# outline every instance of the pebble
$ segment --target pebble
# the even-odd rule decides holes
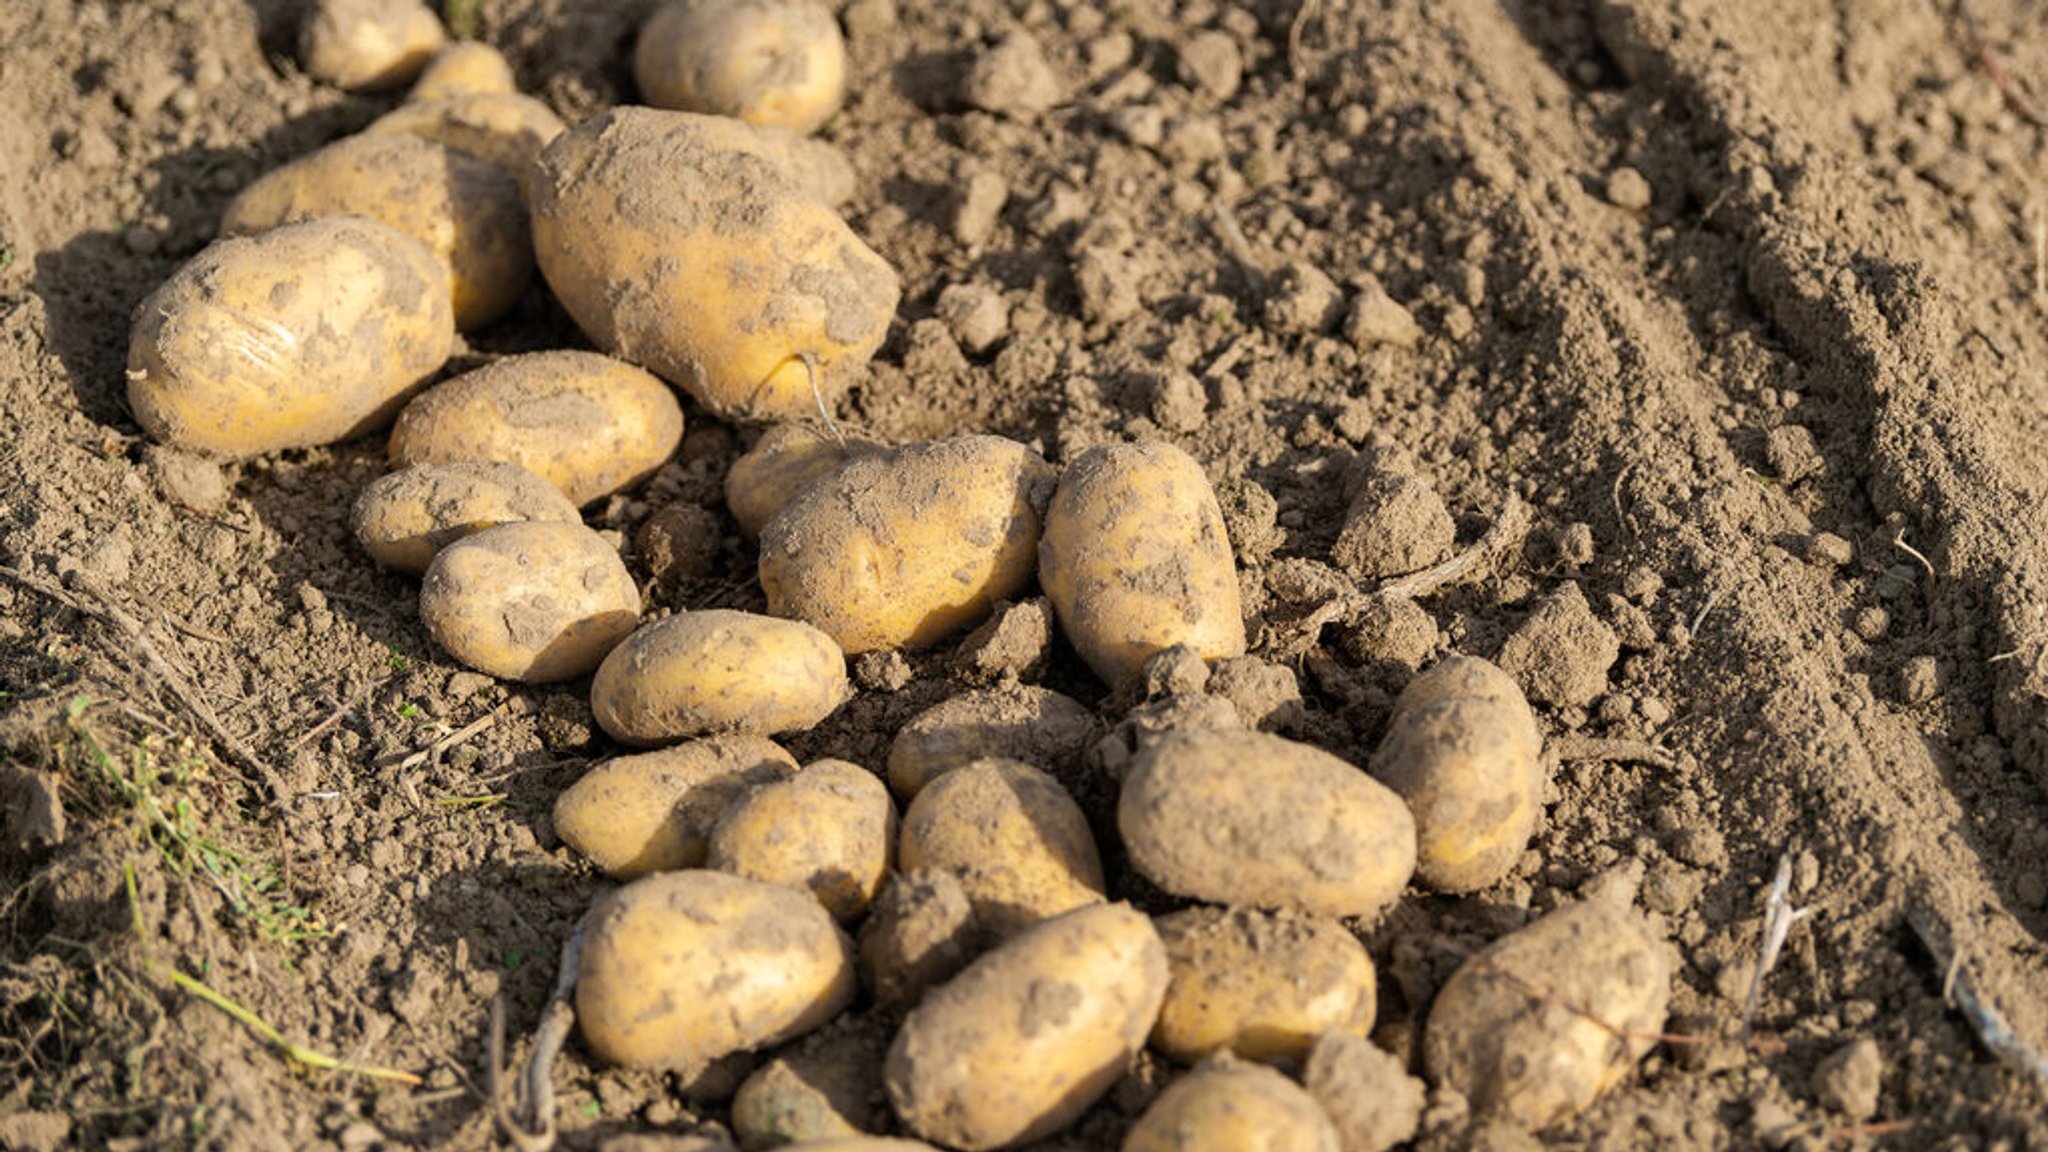
[[[1302,334],[1327,331],[1334,327],[1339,318],[1343,300],[1341,291],[1330,277],[1312,264],[1302,260],[1292,260],[1281,266],[1272,276],[1264,311],[1266,325],[1277,332]]]
[[[1237,93],[1242,82],[1243,64],[1236,41],[1227,33],[1210,29],[1192,36],[1180,47],[1178,57],[1178,73],[1183,82],[1219,100],[1227,100]]]
[[[1158,106],[1147,104],[1134,104],[1117,109],[1110,119],[1111,127],[1133,146],[1148,149],[1158,149],[1165,139],[1165,115]]]
[[[1008,306],[1001,294],[992,288],[977,284],[953,284],[942,290],[936,301],[935,313],[945,322],[960,345],[971,353],[982,354],[994,347],[1008,334],[1010,323]]]
[[[1813,1075],[1813,1093],[1821,1104],[1858,1123],[1868,1120],[1877,1113],[1884,1071],[1884,1059],[1877,1043],[1868,1037],[1860,1037],[1823,1059]]]
[[[1647,180],[1637,169],[1627,166],[1615,168],[1609,175],[1606,187],[1606,195],[1610,202],[1616,206],[1631,211],[1642,211],[1651,205],[1653,198],[1653,189]]]
[[[984,243],[993,233],[1009,194],[1006,182],[996,173],[983,169],[968,174],[960,187],[954,206],[951,227],[953,237],[962,244],[971,247]]]
[[[977,59],[967,75],[963,96],[967,103],[984,111],[1027,119],[1049,110],[1065,98],[1065,89],[1046,58],[1038,41],[1028,33],[1020,31],[1012,34]]]
[[[1149,412],[1154,422],[1165,431],[1186,434],[1198,430],[1206,423],[1208,396],[1200,381],[1187,371],[1176,370],[1165,372],[1154,379],[1150,395]]]

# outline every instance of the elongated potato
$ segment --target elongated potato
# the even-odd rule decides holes
[[[616,551],[600,535],[580,523],[526,522],[499,525],[460,539],[437,554],[423,577],[419,607],[421,620],[436,643],[464,664],[494,676],[535,684],[569,679],[591,672],[634,627],[641,607],[637,588]]]
[[[1244,654],[1246,641],[1234,560],[1217,499],[1198,463],[1172,445],[1150,442],[1096,447],[1083,453],[1065,470],[1047,513],[1039,555],[1039,577],[1066,635],[1097,675],[1116,688],[1136,683],[1153,654],[1182,643],[1207,661]]]
[[[631,745],[657,745],[717,731],[747,731],[766,734],[803,730],[816,725],[851,696],[844,657],[828,636],[802,623],[730,610],[679,613],[640,628],[607,659],[593,682],[591,702],[596,721],[614,738]]]
[[[1404,798],[1415,818],[1418,842],[1417,881],[1438,890],[1459,893],[1478,890],[1505,878],[1527,849],[1541,811],[1544,777],[1541,761],[1541,733],[1529,705],[1513,678],[1491,663],[1476,658],[1456,657],[1441,662],[1408,684],[1399,697],[1390,725],[1372,760],[1372,773]]]
[[[448,40],[445,29],[432,10],[420,0],[314,0],[300,28],[299,56],[308,73],[317,79],[350,90],[374,90],[398,87],[413,81]]]
[[[534,245],[543,274],[569,313],[596,344],[677,383],[718,416],[748,419],[801,419],[834,402],[881,344],[901,294],[895,272],[828,207],[798,190],[774,160],[732,144],[737,125],[687,113],[621,107],[577,125],[543,151],[533,197]]]
[[[998,758],[1023,762],[1056,775],[1073,768],[1099,731],[1095,715],[1079,702],[1051,690],[1029,685],[1009,685],[957,695],[919,714],[898,730],[890,749],[887,768],[891,788],[900,800],[910,801],[941,774],[979,759]]]
[[[403,134],[418,137],[473,156],[510,175],[520,190],[523,202],[530,201],[535,168],[542,149],[565,131],[567,126],[542,102],[522,94],[509,92],[456,94],[434,99],[413,99],[376,120],[363,130],[365,135]]]
[[[415,575],[423,573],[439,551],[460,538],[499,524],[530,521],[581,522],[577,509],[554,485],[515,464],[488,462],[452,462],[416,465],[384,476],[367,486],[352,508],[351,525],[355,537],[372,558],[385,567]]]
[[[1223,1049],[1258,1062],[1304,1061],[1321,1033],[1332,1031],[1368,1036],[1376,1014],[1376,978],[1371,956],[1349,931],[1336,922],[1247,909],[1194,908],[1158,919],[1155,923],[1166,947],[1173,979],[1150,1041],[1155,1050],[1191,1065]]]
[[[394,467],[433,462],[480,460],[516,463],[552,482],[579,507],[637,484],[663,465],[680,444],[685,420],[672,390],[650,374],[610,357],[582,351],[551,351],[509,356],[435,386],[406,406],[392,430],[388,452]]]
[[[1013,441],[991,436],[969,436],[900,447],[885,457],[855,460],[801,491],[771,519],[762,532],[759,571],[771,614],[809,621],[830,635],[850,654],[889,648],[928,646],[985,618],[996,601],[1017,597],[1031,582],[1043,500],[1052,480],[1052,470],[1036,453]]]
[[[948,772],[918,794],[905,815],[898,856],[903,870],[939,869],[958,876],[980,925],[1003,937],[1076,907],[1104,900],[1106,889],[1098,851],[1084,814],[1058,782],[1042,771],[1018,762],[987,758]]]
[[[655,872],[705,866],[713,827],[726,810],[749,789],[769,785],[795,774],[797,762],[776,744],[759,736],[733,734],[712,737],[656,751],[612,759],[597,765],[559,796],[553,811],[554,830],[560,839],[615,879],[629,879]]]
[[[1122,903],[1090,905],[1038,924],[977,959],[954,979],[931,992],[908,1016],[885,1062],[885,1083],[896,1113],[912,1131],[936,1143],[972,1152],[1036,1140],[1070,1124],[1114,1084],[1143,1044],[1157,1014],[1168,980],[1165,953],[1149,920]]]
[[[895,852],[898,818],[886,786],[870,771],[845,761],[828,759],[813,762],[792,778],[754,788],[732,805],[719,819],[711,834],[708,865],[715,869],[808,891],[842,924],[863,916],[889,873]]]
[[[1313,1097],[1285,1076],[1262,1065],[1225,1062],[1201,1067],[1168,1085],[1140,1117],[1122,1142],[1122,1152],[1342,1152],[1337,1130]]]
[[[635,81],[647,103],[655,107],[737,118],[748,123],[779,125],[805,134],[817,130],[841,106],[845,92],[846,50],[832,10],[819,0],[669,0],[645,23],[637,40],[633,63]]]
[[[782,424],[769,428],[751,449],[736,460],[726,476],[724,490],[729,510],[749,538],[758,538],[769,519],[807,485],[854,459],[886,455],[886,446],[858,437],[835,438],[810,425]]]
[[[205,248],[146,299],[136,312],[128,360],[128,397],[132,412],[147,434],[166,444],[231,457],[330,443],[378,428],[446,361],[455,337],[446,278],[431,252],[415,239],[368,219],[329,219],[282,227],[260,237],[219,241]]]
[[[1268,734],[1238,730],[1198,730],[1167,735],[1134,756],[1124,779],[1116,817],[1134,868],[1166,891],[1202,900],[1339,917],[1376,915],[1397,901],[1415,868],[1414,820],[1398,796],[1358,769],[1321,750]]]
[[[604,897],[593,911],[581,953],[575,993],[577,1022],[589,1047],[601,1060],[630,1067],[677,1071],[686,1078],[725,1055],[786,1041],[826,1023],[848,1005],[856,990],[849,943],[820,905],[804,893],[719,872],[688,870],[646,876]]]
[[[422,71],[406,96],[407,102],[420,102],[474,94],[508,94],[517,92],[516,79],[509,63],[501,52],[492,46],[479,41],[467,40],[448,44],[435,54]]]

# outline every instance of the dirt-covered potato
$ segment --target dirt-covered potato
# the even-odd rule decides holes
[[[1142,1046],[1157,1014],[1169,978],[1164,950],[1149,920],[1126,904],[1094,904],[1038,924],[977,959],[952,980],[931,992],[908,1016],[885,1062],[885,1084],[897,1114],[914,1133],[948,1147],[971,1150],[998,1148],[1044,1137],[1072,1123],[1116,1081]]]
[[[591,706],[598,723],[617,740],[632,745],[657,745],[717,731],[745,731],[768,734],[805,730],[817,724],[852,696],[843,655],[826,634],[800,622],[723,609],[679,613],[639,628],[607,658],[592,684]]]
[[[307,8],[299,37],[299,59],[309,75],[348,90],[375,90],[399,87],[414,80],[447,42],[446,31],[435,13],[422,0],[317,0]]]
[[[1425,1024],[1423,1060],[1431,1082],[1463,1092],[1477,1114],[1501,1116],[1532,1132],[1562,1121],[1589,1106],[1653,1047],[1666,1019],[1675,964],[1673,950],[1631,909],[1601,899],[1564,906],[1505,936],[1462,964],[1438,993]]]
[[[955,873],[939,869],[897,872],[886,881],[859,933],[859,956],[862,979],[880,1007],[893,1011],[906,1009],[921,999],[926,989],[952,978],[980,949],[984,938],[966,891]]]
[[[1122,1144],[1122,1152],[1342,1152],[1337,1131],[1316,1100],[1283,1074],[1261,1065],[1236,1062],[1219,1062],[1201,1067],[1168,1085],[1133,1125]]]
[[[633,61],[634,79],[647,104],[657,107],[737,118],[751,124],[772,124],[807,133],[821,127],[842,104],[846,85],[846,49],[833,11],[821,0],[671,0],[652,14],[638,36]]]
[[[780,1050],[747,1077],[731,1100],[731,1130],[743,1152],[863,1137],[888,1123],[880,1070],[893,1032],[876,1014],[847,1013],[831,1024]]]
[[[457,327],[466,330],[485,325],[507,311],[531,282],[534,264],[526,212],[513,177],[476,157],[412,135],[384,133],[346,137],[268,173],[249,185],[229,205],[219,226],[222,236],[254,235],[284,223],[331,216],[364,216],[388,225],[425,243],[445,268]]]
[[[529,521],[581,522],[577,509],[555,486],[517,464],[490,462],[452,462],[415,465],[380,477],[365,488],[353,506],[350,525],[359,544],[383,567],[415,575],[423,573],[439,551],[460,538],[499,524]]]
[[[504,524],[464,537],[438,552],[423,577],[419,602],[420,618],[435,642],[465,665],[500,678],[532,683],[564,681],[591,672],[636,625],[641,606],[637,587],[616,551],[599,534],[578,522],[526,522]]]
[[[497,48],[479,41],[467,40],[447,44],[429,61],[407,94],[407,102],[421,102],[475,94],[508,94],[517,92],[516,79],[510,64]]]
[[[1244,909],[1196,907],[1158,919],[1156,925],[1168,954],[1172,980],[1150,1043],[1156,1050],[1190,1065],[1222,1049],[1259,1062],[1304,1061],[1320,1033],[1338,1031],[1364,1036],[1370,1033],[1376,1010],[1376,976],[1370,954],[1346,928],[1333,921]]]
[[[127,365],[128,404],[143,430],[162,443],[217,455],[239,457],[342,440],[381,426],[448,358],[455,338],[446,277],[429,249],[408,235],[366,219],[329,219],[282,227],[259,237],[219,241],[208,246],[142,302],[136,311]]]
[[[720,817],[746,790],[783,780],[797,772],[797,762],[779,746],[760,736],[733,734],[703,739],[652,752],[614,758],[594,767],[558,797],[553,812],[554,830],[562,841],[616,879],[629,879],[650,873],[705,866],[713,828]]]
[[[898,818],[886,786],[870,771],[841,759],[813,761],[794,777],[752,789],[723,813],[711,834],[708,867],[808,891],[842,924],[863,916],[888,875],[895,851]]]
[[[631,365],[596,353],[564,350],[509,356],[434,386],[407,405],[393,427],[387,452],[394,468],[429,462],[484,460],[516,463],[552,482],[579,507],[637,484],[666,462],[681,441],[684,424],[681,408],[672,391],[658,379]]]
[[[918,1141],[897,1138],[862,1136],[858,1137],[844,1137],[804,1142],[794,1147],[804,1152],[940,1152],[931,1145]]]
[[[566,125],[543,102],[515,92],[479,92],[428,99],[414,98],[369,124],[364,135],[400,134],[418,137],[473,156],[512,176],[524,200],[529,199],[538,158],[543,148],[566,130]]]
[[[1416,880],[1440,891],[1462,893],[1484,888],[1506,877],[1527,849],[1541,811],[1544,777],[1541,761],[1541,733],[1531,708],[1513,678],[1491,663],[1477,658],[1455,657],[1441,662],[1408,684],[1399,697],[1388,729],[1371,762],[1372,774],[1401,795],[1415,818],[1418,844]]]
[[[995,758],[1020,761],[1054,774],[1078,764],[1091,739],[1099,734],[1095,715],[1078,701],[1048,689],[1027,685],[1008,685],[956,695],[915,716],[897,732],[889,752],[887,772],[891,788],[899,799],[909,802],[940,774],[977,760]]]
[[[720,416],[763,420],[804,418],[835,402],[881,344],[901,294],[896,273],[829,208],[798,188],[774,159],[735,143],[745,126],[718,118],[640,108],[617,108],[577,125],[543,151],[533,192],[534,245],[543,274],[568,312],[596,344],[672,380]]]
[[[725,1055],[786,1041],[824,1024],[846,1007],[856,992],[849,942],[822,907],[803,892],[714,871],[686,870],[643,877],[607,895],[593,911],[581,952],[575,995],[577,1023],[589,1048],[603,1061],[630,1067],[675,1071],[687,1077]]]
[[[836,639],[848,653],[930,645],[985,618],[996,601],[1017,597],[1031,582],[1043,502],[1054,478],[1050,466],[1032,450],[1004,438],[977,435],[903,446],[882,457],[854,460],[797,493],[763,528],[758,568],[771,614],[809,621]]]
[[[1244,654],[1246,643],[1237,576],[1218,501],[1200,465],[1180,449],[1161,442],[1098,446],[1083,453],[1066,468],[1047,512],[1039,556],[1039,577],[1067,637],[1100,678],[1118,688],[1141,678],[1145,662],[1158,652],[1183,643],[1207,661]]]
[[[1099,853],[1083,812],[1057,781],[1037,768],[1015,761],[986,758],[945,773],[919,793],[904,816],[898,857],[903,870],[933,869],[952,872],[961,880],[979,924],[1004,937],[1070,909],[1104,900],[1106,889]]]
[[[748,538],[758,538],[767,521],[804,487],[853,459],[886,455],[887,447],[857,436],[834,437],[821,429],[807,424],[779,424],[768,429],[752,447],[732,464],[723,486],[728,508]]]
[[[1135,869],[1168,892],[1216,903],[1294,910],[1327,917],[1372,917],[1398,900],[1416,866],[1414,820],[1398,796],[1357,768],[1319,749],[1267,734],[1241,730],[1198,730],[1166,735],[1134,756],[1123,781],[1116,819]]]

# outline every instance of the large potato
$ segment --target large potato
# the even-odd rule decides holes
[[[1294,910],[1325,916],[1374,916],[1397,901],[1415,868],[1414,820],[1397,795],[1355,767],[1323,751],[1268,734],[1238,730],[1197,730],[1167,735],[1134,756],[1122,784],[1117,820],[1134,868],[1168,892],[1212,902]]]
[[[631,1067],[677,1071],[686,1078],[725,1055],[786,1041],[824,1024],[848,1005],[856,990],[849,943],[821,906],[804,893],[719,872],[690,870],[646,876],[604,897],[592,914],[580,958],[575,995],[577,1023],[592,1052],[604,1061]]]
[[[1058,782],[1040,770],[1015,761],[988,758],[950,771],[919,793],[904,816],[898,857],[905,872],[931,868],[955,873],[966,892],[979,925],[1005,936],[1076,907],[1104,900],[1106,890],[1099,854],[1084,814]]]
[[[967,1150],[999,1148],[1040,1138],[1071,1124],[1114,1083],[1140,1049],[1158,1011],[1168,980],[1165,953],[1149,920],[1125,904],[1097,904],[1040,923],[977,959],[954,979],[931,992],[907,1017],[885,1063],[885,1080],[892,1105],[910,1130],[936,1143]]]
[[[712,831],[722,814],[748,789],[772,784],[797,772],[797,762],[777,744],[758,736],[732,733],[646,753],[615,758],[594,767],[559,796],[553,811],[553,827],[560,839],[615,879],[629,879],[654,872],[701,867],[707,862]]]
[[[479,158],[513,177],[524,199],[530,198],[536,164],[541,151],[567,128],[548,106],[530,97],[510,91],[455,94],[433,99],[413,99],[374,121],[363,131],[367,135],[398,134],[418,137]]]
[[[637,588],[616,551],[600,535],[580,523],[526,522],[503,524],[465,537],[439,551],[423,577],[419,605],[421,620],[436,643],[465,665],[501,678],[533,683],[567,680],[590,672],[635,627],[641,605]]]
[[[895,853],[898,818],[886,786],[870,771],[842,760],[821,760],[808,765],[793,778],[756,787],[733,804],[720,818],[711,835],[708,864],[711,868],[808,891],[842,924],[863,916],[887,876]]]
[[[517,92],[516,78],[509,63],[499,49],[479,41],[467,40],[445,45],[427,64],[405,97],[408,102],[421,102],[475,94],[507,94]]]
[[[300,25],[299,54],[306,71],[317,79],[351,90],[372,90],[399,87],[415,79],[447,41],[446,31],[433,11],[420,0],[314,0]]]
[[[1304,1061],[1320,1034],[1333,1030],[1364,1036],[1370,1032],[1376,1012],[1376,978],[1371,956],[1349,931],[1336,922],[1252,910],[1203,907],[1160,918],[1156,923],[1168,955],[1173,980],[1150,1040],[1154,1049],[1190,1065],[1222,1049],[1257,1062]]]
[[[368,219],[330,219],[283,227],[256,238],[223,240],[208,246],[141,303],[136,312],[127,366],[128,396],[133,415],[147,433],[166,444],[233,457],[334,442],[377,428],[446,361],[455,339],[447,282],[432,253],[416,239]]]
[[[1246,643],[1237,576],[1218,501],[1198,462],[1171,445],[1150,442],[1101,446],[1086,451],[1066,468],[1048,510],[1039,555],[1039,577],[1066,635],[1097,675],[1114,687],[1130,686],[1141,678],[1145,663],[1160,651],[1183,643],[1207,661],[1244,654]]]
[[[1399,697],[1390,725],[1370,764],[1374,775],[1404,798],[1415,818],[1418,843],[1417,881],[1438,890],[1459,893],[1475,891],[1504,879],[1527,849],[1541,811],[1544,776],[1541,760],[1541,733],[1529,705],[1513,678],[1490,662],[1454,656],[1410,682]]]
[[[1037,686],[1010,685],[970,692],[950,698],[917,715],[899,729],[891,745],[887,765],[890,787],[906,803],[942,773],[980,759],[995,758],[1020,761],[1057,775],[1074,767],[1099,729],[1094,713],[1068,696]]]
[[[804,730],[814,726],[851,697],[844,656],[827,635],[802,623],[730,610],[682,612],[638,629],[605,661],[592,684],[591,705],[597,722],[616,739],[633,745],[657,745],[716,731],[746,731],[767,734]]]
[[[542,272],[564,306],[596,344],[677,383],[719,416],[766,420],[804,418],[833,403],[881,344],[901,294],[895,272],[828,207],[798,190],[775,160],[731,143],[740,125],[686,113],[620,107],[578,125],[544,150],[533,195],[534,243]]]
[[[655,12],[640,31],[633,62],[635,81],[647,103],[656,107],[734,117],[751,124],[772,124],[807,133],[823,125],[840,106],[845,92],[846,50],[836,19],[822,0],[671,0]]]
[[[509,356],[442,383],[420,395],[400,415],[390,435],[389,456],[394,467],[431,462],[481,460],[517,463],[550,481],[579,506],[636,485],[665,463],[680,442],[685,421],[673,391],[648,373],[610,357],[583,351],[551,351]]]
[[[886,446],[858,437],[835,437],[814,426],[803,424],[779,424],[767,430],[751,449],[734,461],[723,486],[729,510],[748,538],[758,538],[769,519],[806,486],[853,459],[886,455]]]
[[[245,188],[229,205],[219,226],[223,236],[253,235],[285,223],[322,217],[355,215],[378,220],[425,243],[445,268],[457,327],[466,330],[487,324],[509,310],[531,281],[534,264],[526,212],[512,176],[478,158],[409,134],[349,136],[270,172]]]
[[[1037,454],[1015,442],[993,436],[968,436],[901,447],[884,457],[854,460],[797,493],[768,523],[761,536],[759,573],[771,614],[806,620],[835,638],[848,653],[929,645],[985,619],[996,601],[1017,597],[1031,582],[1042,506],[1054,474]]]
[[[1133,1125],[1122,1144],[1122,1152],[1342,1152],[1337,1131],[1315,1099],[1286,1076],[1262,1065],[1227,1062],[1201,1067],[1168,1085]]]
[[[452,462],[415,465],[386,475],[368,485],[352,507],[351,530],[370,557],[385,567],[415,575],[422,574],[441,549],[463,537],[499,524],[529,521],[581,522],[577,508],[553,485],[519,465],[493,462]]]

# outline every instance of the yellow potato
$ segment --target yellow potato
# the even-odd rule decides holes
[[[476,157],[512,176],[524,201],[530,199],[536,164],[543,148],[566,130],[566,125],[546,105],[533,98],[513,92],[493,93],[483,92],[428,99],[413,99],[369,124],[364,135],[400,134],[418,137]]]
[[[635,626],[641,606],[637,588],[616,551],[598,534],[580,523],[530,522],[504,524],[462,538],[438,553],[424,575],[419,602],[420,618],[435,642],[468,667],[505,679],[539,684],[571,679],[592,671]]]
[[[591,352],[551,351],[509,356],[435,386],[415,399],[400,415],[390,437],[389,456],[394,468],[429,462],[480,460],[517,463],[551,482],[579,507],[638,484],[666,462],[681,441],[685,421],[675,395],[660,380],[626,363]]]
[[[638,629],[605,661],[592,684],[591,703],[596,720],[614,738],[631,745],[657,745],[717,731],[744,731],[766,734],[805,730],[816,725],[851,696],[843,655],[826,635],[802,623],[730,610],[682,612]]]
[[[476,94],[511,94],[517,91],[516,79],[509,63],[501,52],[488,44],[471,40],[448,44],[429,61],[406,96],[408,102],[420,102]]]
[[[554,830],[561,840],[615,879],[629,879],[649,873],[705,866],[713,826],[729,806],[749,789],[770,784],[796,773],[797,762],[776,744],[760,736],[734,734],[698,740],[653,752],[615,758],[594,767],[558,797],[553,814]]]
[[[1342,1152],[1337,1131],[1316,1100],[1286,1076],[1262,1065],[1227,1062],[1204,1066],[1176,1080],[1164,1089],[1126,1135],[1121,1152]]]
[[[817,760],[789,779],[756,787],[733,804],[719,819],[711,836],[707,866],[765,882],[808,890],[842,924],[863,916],[888,875],[895,851],[898,818],[886,787],[872,772],[844,760]]]
[[[861,1136],[857,1137],[839,1137],[830,1139],[807,1141],[792,1147],[803,1152],[940,1152],[931,1145],[919,1141],[893,1138]]]
[[[820,0],[673,0],[655,11],[639,33],[633,63],[635,81],[647,103],[655,107],[733,117],[752,124],[773,124],[808,134],[823,125],[843,103],[847,52],[833,11]]]
[[[966,693],[946,700],[914,717],[899,730],[890,747],[887,770],[891,788],[899,799],[909,802],[940,774],[980,759],[999,758],[1023,762],[1057,775],[1075,767],[1099,730],[1094,712],[1069,697],[1034,685],[1008,685]]]
[[[895,271],[860,240],[831,209],[798,189],[775,159],[732,143],[745,127],[716,117],[621,107],[579,124],[544,150],[533,194],[534,244],[543,274],[568,312],[596,344],[677,383],[718,416],[758,420],[803,419],[834,403],[881,345],[901,294]]]
[[[1414,820],[1397,795],[1358,769],[1328,753],[1272,735],[1244,730],[1195,730],[1167,735],[1134,755],[1123,781],[1116,818],[1133,866],[1156,885],[1175,894],[1218,903],[1300,911],[1314,915],[1373,917],[1398,900],[1416,866]]]
[[[896,1012],[914,1005],[929,988],[951,978],[981,949],[983,935],[964,887],[955,874],[938,868],[896,873],[885,882],[859,934],[859,956],[862,975],[878,1006]]]
[[[792,1145],[811,1146],[821,1142],[861,1138],[887,1123],[880,1069],[892,1035],[873,1017],[848,1013],[832,1024],[779,1051],[748,1076],[731,1099],[730,1126],[740,1149],[752,1152]],[[702,1152],[731,1152],[724,1146]]]
[[[374,90],[398,87],[411,82],[446,43],[446,31],[432,10],[420,0],[314,0],[300,28],[299,56],[307,72],[317,79],[350,90]]]
[[[850,655],[881,649],[931,645],[986,618],[996,601],[1017,597],[1031,582],[1043,500],[1052,480],[1051,468],[1034,452],[1015,442],[992,436],[968,436],[900,447],[885,457],[852,461],[796,494],[763,528],[758,568],[771,614],[806,620],[834,637]]]
[[[1101,446],[1086,451],[1067,467],[1048,510],[1039,555],[1039,576],[1065,634],[1097,675],[1115,688],[1139,682],[1146,661],[1162,650],[1184,643],[1206,661],[1243,655],[1246,645],[1237,576],[1218,501],[1199,464],[1172,445],[1150,442]]]
[[[1158,1011],[1168,980],[1164,951],[1149,920],[1122,903],[1089,905],[1035,926],[980,957],[909,1013],[884,1065],[885,1084],[896,1113],[914,1133],[936,1143],[972,1152],[1033,1141],[1070,1125],[1120,1077],[1142,1045]]]
[[[1506,877],[1527,849],[1541,811],[1544,777],[1541,761],[1542,735],[1529,705],[1513,678],[1491,663],[1476,658],[1456,657],[1443,661],[1409,683],[1399,697],[1390,725],[1372,760],[1372,773],[1404,798],[1415,818],[1418,842],[1417,881],[1440,891],[1463,893],[1487,887]]]
[[[446,280],[430,250],[409,236],[368,219],[331,219],[283,227],[257,238],[225,240],[208,246],[147,298],[137,310],[128,359],[128,397],[132,413],[149,436],[174,446],[234,457],[335,442],[378,428],[446,361],[455,337]]]
[[[384,567],[414,575],[423,573],[439,550],[465,536],[499,524],[530,521],[582,522],[575,506],[553,485],[516,464],[487,462],[452,462],[415,465],[379,478],[365,489],[352,508],[351,525],[355,537],[372,558]]]
[[[904,816],[898,857],[904,872],[926,869],[949,871],[959,878],[979,925],[1003,937],[1079,906],[1104,901],[1106,889],[1099,854],[1084,814],[1056,780],[1036,768],[1014,761],[986,759],[949,771],[919,793]]]
[[[768,429],[753,447],[734,462],[725,479],[724,490],[729,510],[748,538],[757,538],[770,518],[803,488],[853,459],[885,455],[887,447],[856,436],[836,438],[808,424],[779,424]]]
[[[1155,921],[1167,951],[1173,979],[1150,1043],[1156,1050],[1190,1065],[1222,1049],[1256,1062],[1304,1061],[1321,1033],[1334,1030],[1362,1036],[1369,1034],[1376,1012],[1376,974],[1370,955],[1349,931],[1336,922],[1254,910],[1196,907]]]
[[[803,893],[718,872],[689,870],[646,876],[606,896],[593,911],[579,959],[575,1004],[578,1025],[592,1052],[607,1063],[693,1075],[724,1055],[788,1041],[825,1023],[847,1006],[856,991],[849,943],[820,905]]]

